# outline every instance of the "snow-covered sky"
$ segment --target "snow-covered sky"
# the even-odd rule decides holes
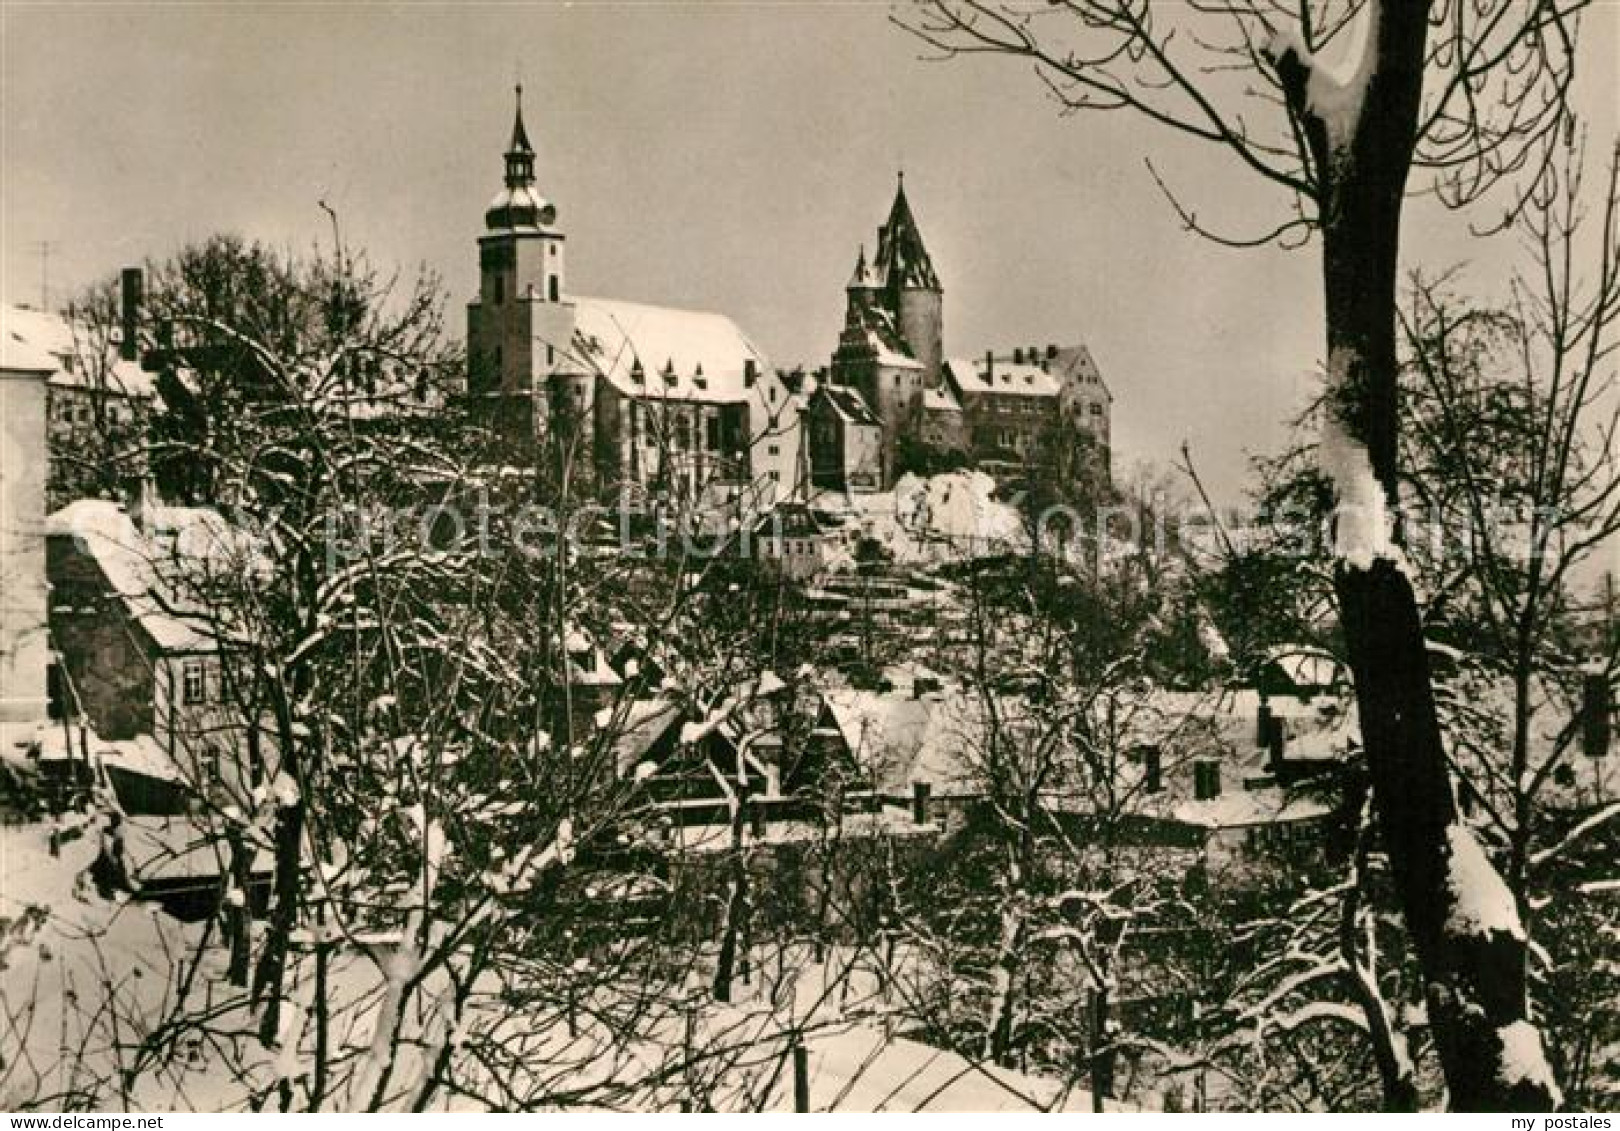
[[[1142,162],[1148,154],[1193,205],[1251,231],[1278,217],[1285,202],[1220,153],[1152,131],[1123,114],[1060,118],[1026,69],[1005,60],[921,62],[921,45],[889,25],[883,3],[430,6],[16,5],[0,4],[0,238],[4,302],[39,302],[42,241],[48,241],[51,297],[147,256],[226,228],[297,248],[328,235],[321,199],[338,210],[346,236],[384,263],[426,263],[441,272],[458,304],[473,292],[482,210],[499,185],[515,78],[521,77],[542,190],[557,203],[570,243],[570,288],[577,292],[721,310],[736,318],[777,364],[824,364],[835,342],[855,251],[885,217],[898,167],[945,286],[947,351],[1086,340],[1116,395],[1116,435],[1124,460],[1171,461],[1184,437],[1219,498],[1240,495],[1248,453],[1280,443],[1282,421],[1314,385],[1322,353],[1314,253],[1222,250],[1183,232]],[[1471,241],[1457,219],[1418,205],[1409,226],[1408,260],[1441,266],[1468,259],[1482,289],[1501,278],[1512,247]],[[1598,60],[1614,57],[1616,12],[1599,4],[1587,49]],[[1613,136],[1612,80],[1581,95]]]

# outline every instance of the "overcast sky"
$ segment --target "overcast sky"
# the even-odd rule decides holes
[[[842,322],[843,292],[859,243],[872,244],[903,166],[909,196],[945,287],[946,350],[962,355],[1027,343],[1086,341],[1116,396],[1115,434],[1123,460],[1171,461],[1184,437],[1221,499],[1241,494],[1248,453],[1277,446],[1283,421],[1309,392],[1322,352],[1316,254],[1222,250],[1183,232],[1142,163],[1149,154],[1191,201],[1255,229],[1286,203],[1217,151],[1176,141],[1124,115],[1060,118],[1026,69],[1005,60],[921,62],[919,44],[888,24],[884,4],[432,7],[3,4],[0,8],[0,234],[5,302],[39,302],[42,241],[48,241],[52,301],[93,278],[224,229],[298,248],[327,236],[319,199],[339,210],[346,237],[383,263],[428,264],[442,274],[457,307],[473,293],[483,208],[499,186],[515,77],[521,77],[541,188],[557,205],[569,241],[572,291],[717,310],[734,317],[778,365],[826,363]],[[1454,217],[1419,208],[1408,227],[1408,262],[1443,266],[1467,259],[1480,290],[1500,284],[1513,247],[1471,240]],[[1580,94],[1612,137],[1616,10],[1602,4],[1587,45],[1604,86]]]

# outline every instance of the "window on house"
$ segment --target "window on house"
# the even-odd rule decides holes
[[[206,670],[201,660],[186,660],[182,666],[181,700],[184,705],[194,705],[206,702],[207,691]]]
[[[780,473],[776,470],[771,470],[767,473],[772,482],[780,482]]]
[[[779,449],[779,445],[775,444],[769,444],[767,450],[769,455],[775,456],[780,454]]]
[[[1091,415],[1096,416],[1100,416],[1103,414],[1104,408],[1102,404],[1098,403],[1095,403],[1090,406]]]
[[[768,398],[773,405],[777,399],[777,390],[773,385],[769,390]]]
[[[216,784],[220,782],[221,776],[221,754],[219,748],[210,743],[204,746],[199,756],[198,767],[200,784]]]
[[[712,416],[705,419],[705,446],[708,451],[718,451],[721,445],[720,422],[718,418]]]

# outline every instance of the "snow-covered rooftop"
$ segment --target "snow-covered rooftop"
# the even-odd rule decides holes
[[[109,348],[108,356],[99,363],[88,357],[92,339],[87,331],[76,334],[73,326],[62,315],[13,305],[0,306],[0,368],[33,371],[50,370],[50,384],[60,387],[88,387],[104,378],[108,391],[132,397],[147,398],[153,395],[152,377],[136,362],[125,360],[118,356],[115,348]]]
[[[81,498],[52,514],[47,520],[47,536],[71,538],[94,559],[114,591],[158,647],[175,652],[210,650],[216,645],[205,611],[197,604],[187,582],[215,573],[238,571],[251,555],[245,541],[233,532],[218,513],[205,508],[148,507],[140,527],[122,505],[106,500]]]
[[[948,688],[922,695],[849,689],[829,691],[824,699],[835,726],[858,763],[872,774],[874,787],[885,793],[907,793],[915,783],[928,783],[936,797],[973,796],[983,792],[976,769],[984,751],[989,728],[982,698],[959,689]],[[1015,699],[998,699],[998,720],[1001,727],[1015,729],[1020,725],[1021,706]]]
[[[590,369],[607,377],[621,391],[629,396],[723,403],[744,403],[757,394],[746,383],[747,363],[752,361],[756,377],[764,377],[769,368],[765,356],[731,319],[720,314],[575,295],[576,319],[574,350]]]
[[[1061,387],[1060,381],[1038,365],[996,361],[987,369],[983,361],[952,357],[946,361],[946,365],[963,394],[990,394],[1047,397],[1057,397]]]

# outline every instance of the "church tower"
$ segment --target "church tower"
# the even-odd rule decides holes
[[[941,384],[942,354],[942,289],[905,194],[904,176],[901,172],[888,221],[879,231],[879,244],[872,269],[883,282],[885,305],[894,317],[897,329],[912,357],[922,364],[926,388],[938,388]]]
[[[536,190],[535,154],[524,125],[519,84],[511,139],[505,155],[504,186],[485,211],[485,233],[479,237],[480,284],[478,297],[468,305],[468,394],[501,401],[503,424],[524,424],[535,433],[548,426],[551,377],[567,370],[574,329],[574,305],[566,299],[564,235],[557,225],[557,209]]]

